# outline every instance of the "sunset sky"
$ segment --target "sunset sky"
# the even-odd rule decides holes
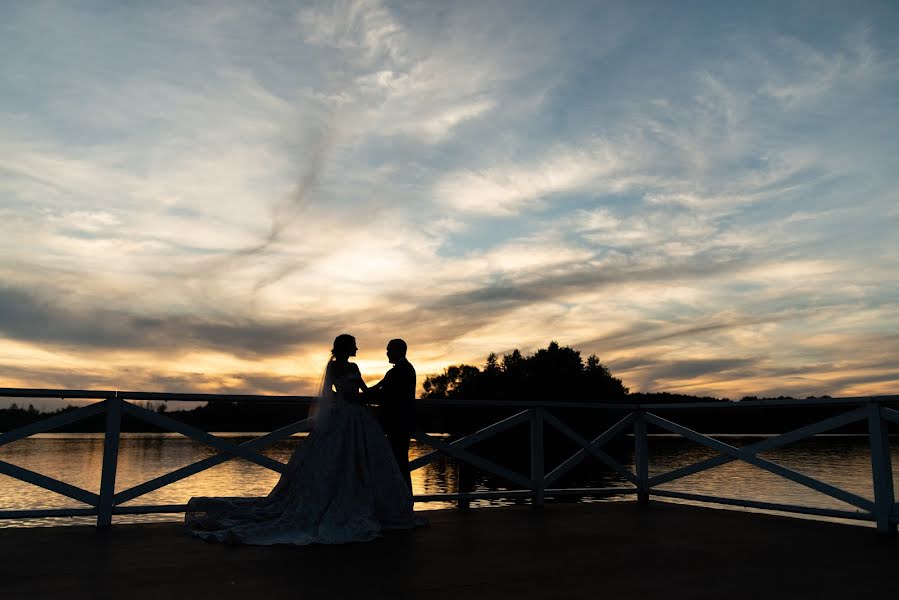
[[[386,372],[385,342],[405,337],[420,380],[458,362],[482,365],[489,352],[532,352],[554,340],[600,358],[632,391],[669,391],[722,397],[899,394],[899,3],[885,2],[475,2],[17,1],[0,2],[0,387],[310,394],[321,375],[334,335],[349,331],[359,340],[358,364],[369,381]]]

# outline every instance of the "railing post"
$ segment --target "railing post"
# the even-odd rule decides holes
[[[472,469],[465,461],[458,461],[458,471],[457,490],[461,495],[475,490],[472,484]],[[475,429],[475,420],[470,407],[464,411],[464,423],[465,431],[469,432]],[[471,504],[471,500],[467,498],[459,498],[457,501],[457,509],[461,511],[466,511],[470,509]]]
[[[123,400],[119,398],[108,398],[106,402],[106,418],[101,480],[99,497],[97,527],[107,527],[111,526],[114,497],[121,422],[122,406]]]
[[[544,453],[544,416],[542,407],[536,407],[531,410],[530,417],[531,433],[530,437],[531,455],[531,480],[533,488],[533,506],[541,509],[544,505],[545,476]]]
[[[897,528],[891,521],[895,500],[887,422],[882,417],[880,404],[876,402],[869,402],[867,406],[870,450],[871,456],[872,476],[875,506],[874,513],[878,532],[885,534],[894,534]]]
[[[635,465],[637,480],[637,499],[639,504],[643,505],[647,505],[649,500],[648,448],[648,440],[646,422],[644,414],[642,410],[638,410],[636,418],[634,422],[635,446]]]

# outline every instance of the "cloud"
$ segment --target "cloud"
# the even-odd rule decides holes
[[[372,60],[382,56],[395,60],[403,58],[405,45],[403,28],[381,2],[352,0],[333,3],[319,3],[312,7],[304,7],[297,12],[297,22],[303,26],[307,43],[325,46],[358,54],[364,59]]]
[[[197,372],[161,373],[157,370],[134,366],[120,370],[96,369],[92,371],[49,367],[24,369],[0,366],[0,378],[6,382],[25,381],[43,381],[44,389],[87,390],[169,391],[176,393],[264,394],[271,395],[313,395],[320,379],[315,376],[303,377],[268,374],[232,372],[227,374]],[[70,403],[77,404],[77,399],[59,402],[40,402],[45,406],[52,408]]]
[[[342,1],[248,7],[233,1],[174,7],[77,7],[55,2],[5,8],[0,30],[0,131],[0,299],[4,378],[41,387],[44,381],[113,385],[113,367],[44,369],[41,364],[82,354],[132,372],[145,385],[278,389],[316,378],[331,338],[343,330],[357,333],[367,369],[384,370],[381,341],[400,334],[411,342],[421,374],[517,347],[530,352],[554,339],[600,355],[633,390],[679,389],[728,395],[777,390],[886,390],[896,367],[865,339],[895,327],[896,203],[896,67],[895,10],[866,4],[849,19],[787,2],[772,13],[749,8],[739,23],[712,11],[573,3],[562,12],[540,5],[451,3],[434,12],[410,3]]]
[[[529,208],[537,208],[550,196],[560,193],[582,191],[591,184],[616,171],[622,161],[608,145],[598,143],[596,149],[579,151],[565,149],[549,154],[533,165],[512,165],[488,168],[479,172],[464,171],[448,175],[435,184],[434,193],[438,200],[451,209],[468,213],[497,216],[512,215]]]
[[[0,331],[8,338],[73,347],[122,349],[151,349],[173,353],[198,348],[214,349],[242,356],[285,353],[304,342],[320,340],[330,332],[326,325],[309,322],[302,323],[252,320],[237,316],[226,318],[186,314],[165,315],[133,314],[124,311],[47,299],[32,292],[4,286],[0,292]]]

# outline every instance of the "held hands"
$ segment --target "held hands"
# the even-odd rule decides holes
[[[362,403],[370,405],[379,405],[379,389],[376,387],[364,387],[362,393],[360,397]]]

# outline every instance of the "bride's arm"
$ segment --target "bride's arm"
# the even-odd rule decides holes
[[[361,373],[357,365],[354,364],[358,378],[358,380],[359,388],[364,392],[368,390],[368,386],[367,385],[362,378]]]

